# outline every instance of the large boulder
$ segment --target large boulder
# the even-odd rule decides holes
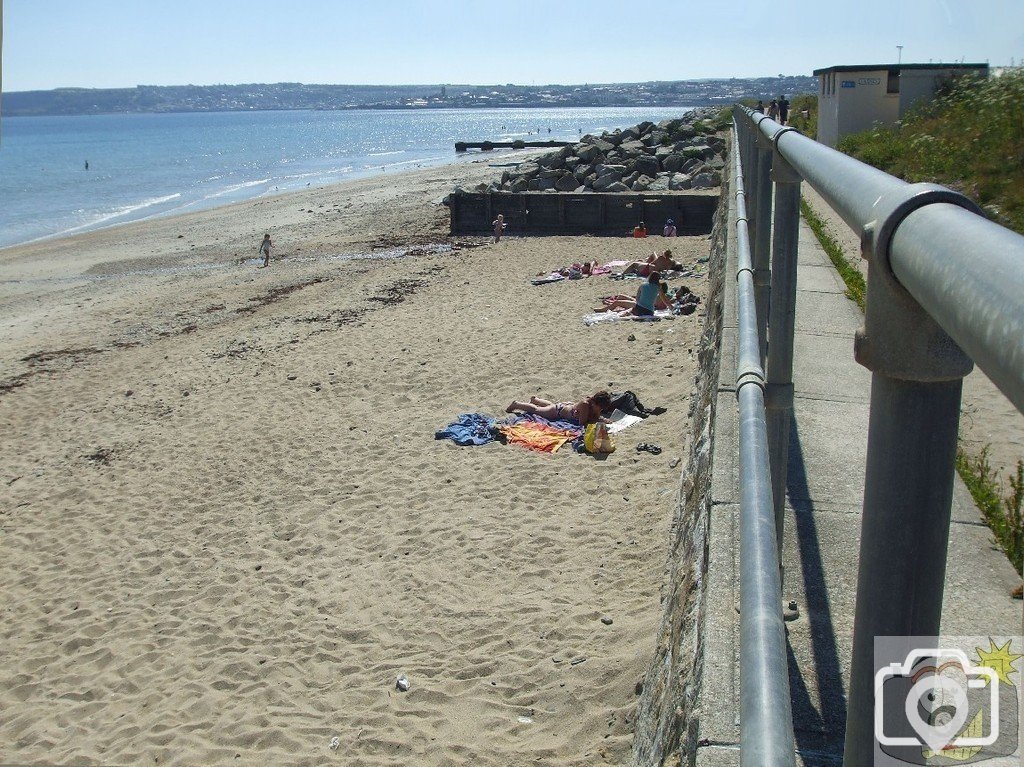
[[[562,176],[564,172],[563,170],[555,168],[545,168],[539,171],[538,177],[544,179],[556,179]]]
[[[724,159],[719,155],[715,155],[709,160],[704,164],[708,167],[715,170],[720,170],[724,168],[726,163]]]
[[[592,165],[581,162],[573,171],[574,175],[578,180],[582,181],[585,177],[594,173],[594,168]]]
[[[649,121],[643,121],[636,126],[636,131],[637,129],[639,136],[649,132],[654,126],[654,123]]]
[[[616,182],[610,185],[601,191],[608,192],[622,192],[629,191],[629,187],[620,181],[621,182]]]
[[[566,173],[555,181],[555,189],[562,192],[570,192],[574,191],[579,187],[579,183],[575,177],[570,173]]]
[[[643,155],[635,159],[634,169],[645,175],[652,177],[656,176],[661,169],[658,158],[652,155]]]
[[[528,191],[544,191],[555,188],[555,184],[554,180],[547,178],[537,178],[529,180],[528,184]]]
[[[674,150],[672,146],[667,146],[663,145],[657,147],[653,155],[663,164],[665,159],[672,154]]]
[[[573,171],[579,166],[582,161],[578,157],[569,156],[564,161],[564,166],[568,171]]]
[[[720,174],[711,172],[704,172],[695,176],[692,181],[693,188],[699,189],[719,187],[721,184],[721,179]]]
[[[622,179],[623,183],[631,187],[636,180],[641,177],[642,174],[638,171],[634,171],[627,176]]]
[[[648,187],[647,191],[668,191],[670,188],[669,184],[670,174],[659,174],[658,178],[654,179]]]
[[[603,160],[603,153],[599,147],[593,144],[582,144],[577,146],[576,152],[576,156],[583,161],[590,164]]]
[[[525,178],[519,178],[512,181],[508,190],[514,193],[521,193],[529,190],[529,181]]]
[[[690,125],[685,124],[681,124],[672,131],[672,138],[677,141],[689,139],[697,135],[697,131]]]
[[[543,156],[536,161],[541,168],[551,169],[555,169],[564,167],[565,161],[563,157],[556,153],[552,153]]]
[[[673,153],[662,159],[662,166],[665,171],[671,172],[675,172],[679,171],[687,160],[687,159],[682,153]]]
[[[700,158],[707,159],[714,156],[714,150],[705,144],[690,146],[682,150],[683,155],[689,158]]]
[[[613,185],[621,182],[622,174],[614,173],[608,173],[602,176],[598,176],[593,183],[593,187],[595,191],[609,191],[609,187]]]
[[[646,152],[647,147],[642,141],[635,139],[631,139],[620,144],[620,151],[625,156],[635,156]]]
[[[516,166],[514,173],[518,176],[529,179],[534,176],[539,172],[540,168],[538,164],[534,162],[524,162]]]
[[[655,179],[646,175],[642,175],[633,182],[631,188],[635,191],[647,191],[654,182]]]
[[[675,191],[691,189],[692,187],[692,180],[690,176],[684,173],[673,173],[669,180],[669,189]]]
[[[603,154],[612,151],[615,147],[615,145],[600,138],[591,136],[588,141],[586,138],[583,143],[590,146],[595,147]]]
[[[617,146],[622,142],[622,134],[620,130],[617,129],[610,133],[606,132],[601,135],[602,140]]]
[[[643,142],[646,146],[651,147],[659,146],[664,142],[669,142],[670,140],[668,132],[654,129],[643,137]]]
[[[620,136],[620,144],[638,139],[643,134],[635,126],[621,131]]]
[[[688,158],[684,163],[679,170],[684,173],[690,174],[692,175],[696,169],[700,168],[704,164],[700,158]]]
[[[595,170],[598,176],[601,177],[609,173],[617,173],[620,179],[626,171],[625,165],[601,163],[595,166]]]

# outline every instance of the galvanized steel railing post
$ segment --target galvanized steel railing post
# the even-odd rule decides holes
[[[870,766],[874,759],[874,637],[890,635],[935,637],[939,635],[953,485],[962,381],[974,364],[896,279],[890,264],[890,246],[895,231],[914,209],[938,200],[954,201],[954,193],[935,187],[906,185],[877,199],[862,239],[869,262],[868,288],[864,327],[856,334],[855,358],[873,371],[860,554],[844,763],[846,767]]]
[[[762,360],[765,360],[768,343],[768,320],[771,276],[770,263],[771,224],[773,191],[771,178],[773,143],[755,126],[755,136],[757,160],[756,169],[757,176],[754,209],[753,257],[755,293],[757,304],[758,327]]]
[[[792,379],[796,300],[797,257],[800,213],[800,176],[776,150],[772,165],[772,178],[775,184],[775,200],[770,291],[769,341],[767,367],[766,401],[769,447],[777,539],[780,556],[780,576],[784,582],[785,561],[783,539],[788,457],[794,394]]]

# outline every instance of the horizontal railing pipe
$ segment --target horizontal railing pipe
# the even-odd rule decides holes
[[[795,751],[785,629],[782,613],[781,582],[769,458],[764,397],[765,374],[761,362],[753,270],[745,209],[740,207],[745,199],[738,130],[734,130],[733,156],[737,214],[737,302],[738,324],[737,394],[740,424],[740,588],[741,764],[750,767],[794,767]]]

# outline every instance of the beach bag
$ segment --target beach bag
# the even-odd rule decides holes
[[[584,437],[584,446],[587,451],[592,454],[606,454],[614,452],[615,448],[615,444],[604,423],[593,423],[586,426]]]

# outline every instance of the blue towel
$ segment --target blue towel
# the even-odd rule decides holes
[[[476,413],[466,413],[459,415],[457,420],[446,427],[435,432],[435,439],[450,439],[459,445],[465,446],[486,444],[496,440],[495,436],[491,429],[495,422],[492,418]]]

